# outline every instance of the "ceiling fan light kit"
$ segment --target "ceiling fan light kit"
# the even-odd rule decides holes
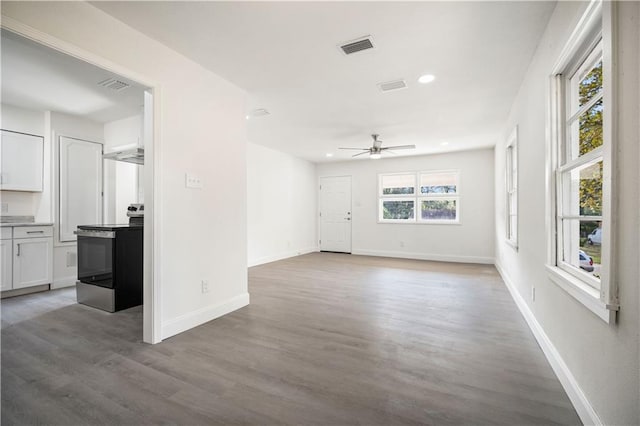
[[[372,147],[368,148],[341,147],[338,149],[345,150],[358,150],[363,152],[352,155],[352,157],[360,156],[365,154],[369,154],[369,159],[380,159],[383,152],[393,154],[395,153],[389,150],[394,149],[394,150],[407,149],[415,149],[415,145],[402,145],[386,147],[382,147],[382,142],[384,141],[378,139],[379,135],[377,134],[372,134],[373,142]]]

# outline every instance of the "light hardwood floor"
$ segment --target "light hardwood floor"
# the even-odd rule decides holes
[[[327,253],[315,253],[251,268],[248,276],[252,305],[152,346],[141,343],[142,319],[140,307],[110,315],[75,303],[73,289],[2,300],[2,425],[49,424],[73,425],[92,424],[322,424],[329,425],[352,424],[481,424],[530,425],[577,424],[581,422],[493,266],[458,264],[377,258]]]

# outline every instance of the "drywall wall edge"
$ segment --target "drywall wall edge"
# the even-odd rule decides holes
[[[577,412],[584,425],[603,425],[603,423],[592,406],[573,375],[570,370],[536,318],[518,291],[515,286],[498,261],[496,261],[495,265],[512,297],[528,325],[560,382]]]

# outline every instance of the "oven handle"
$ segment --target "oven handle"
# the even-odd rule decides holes
[[[115,232],[113,231],[108,231],[88,230],[77,230],[73,232],[75,233],[74,234],[80,237],[104,238],[109,239],[114,239],[115,237]]]

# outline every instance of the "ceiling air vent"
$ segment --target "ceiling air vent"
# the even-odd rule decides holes
[[[378,86],[382,92],[386,92],[391,91],[407,88],[407,86],[406,82],[402,79],[398,80],[396,80],[382,83],[378,84]]]
[[[371,49],[374,47],[370,36],[366,36],[359,39],[350,41],[340,46],[340,48],[344,54],[348,55],[352,54],[366,50]]]
[[[120,91],[130,87],[130,84],[120,80],[112,78],[109,78],[98,83],[98,85],[115,91]]]

